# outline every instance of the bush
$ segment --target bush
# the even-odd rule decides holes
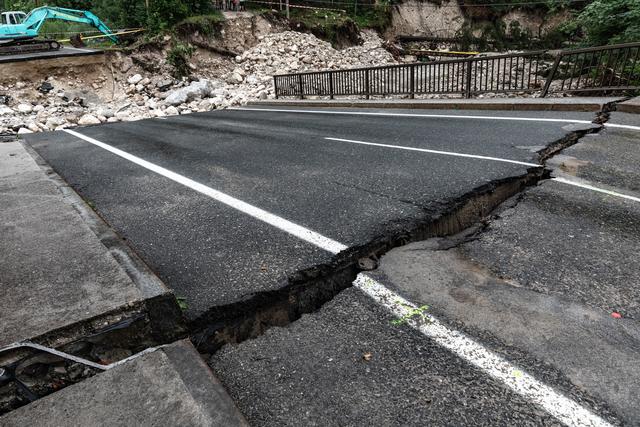
[[[189,34],[197,32],[207,36],[214,35],[219,31],[220,25],[225,19],[221,12],[216,10],[211,13],[206,15],[200,15],[192,16],[183,20],[176,25],[176,32],[183,34]]]
[[[576,21],[583,29],[586,32],[589,43],[595,45],[640,41],[640,0],[595,0],[584,9],[578,16]]]
[[[190,75],[190,70],[188,64],[189,60],[195,51],[194,47],[188,44],[184,44],[177,41],[169,51],[168,51],[166,59],[169,64],[173,67],[173,76],[176,78],[180,78]]]

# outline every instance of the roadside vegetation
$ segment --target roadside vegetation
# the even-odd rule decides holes
[[[478,49],[491,48],[497,50],[515,48],[557,48],[568,42],[574,45],[597,45],[635,41],[640,40],[640,0],[537,0],[526,2],[519,0],[463,0],[458,3],[467,19],[467,24],[457,36],[461,37],[463,47],[473,45]],[[178,27],[205,35],[214,35],[223,16],[214,9],[212,0],[48,0],[48,5],[91,10],[113,28],[131,28],[144,27],[147,39],[173,31]],[[329,41],[338,48],[357,42],[358,29],[369,28],[382,32],[390,25],[392,8],[403,0],[292,0],[290,4],[301,6],[291,8],[289,25],[294,30],[311,32],[317,36]],[[549,17],[561,11],[568,12],[568,18],[558,27],[541,37],[530,33],[516,22],[507,27],[499,18],[514,9]],[[42,33],[62,38],[69,32],[89,32],[95,29],[79,24],[50,21],[45,24]],[[43,4],[43,0],[0,0],[4,10],[19,10],[28,11]],[[259,13],[269,14],[280,20],[285,19],[285,12],[277,6],[267,6],[261,2],[253,3],[249,0],[245,3],[248,8]],[[423,0],[438,4],[443,0]]]

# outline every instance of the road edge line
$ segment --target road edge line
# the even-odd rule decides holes
[[[101,148],[133,163],[209,197],[215,200],[296,237],[334,254],[346,250],[347,246],[304,227],[238,199],[174,172],[92,138],[72,130],[64,129],[63,131],[69,134]]]

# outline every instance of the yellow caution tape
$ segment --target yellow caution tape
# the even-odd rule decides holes
[[[136,33],[144,31],[144,28],[140,28],[138,29],[130,30],[117,33],[101,35],[85,37],[81,37],[82,40],[95,39],[100,38],[104,38],[108,37],[113,36]],[[61,43],[65,42],[69,42],[72,40],[68,39],[65,39],[61,40],[56,40]]]

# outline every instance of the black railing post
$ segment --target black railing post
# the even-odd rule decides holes
[[[278,91],[277,78],[278,77],[274,76],[274,89],[275,97],[277,100],[279,96]]]
[[[300,99],[304,99],[303,84],[302,78],[302,74],[299,74],[298,77],[299,83],[298,81],[299,87],[299,93]]]
[[[551,70],[546,79],[545,85],[541,95],[544,98],[548,94],[552,81],[556,74],[562,57],[563,57],[563,52],[559,52],[556,56],[556,58]]]
[[[469,59],[466,63],[466,72],[465,93],[465,97],[467,98],[471,98],[471,80],[472,74],[471,70],[472,66],[472,61],[474,60]]]
[[[415,64],[411,64],[410,67],[410,98],[413,99],[415,98]]]
[[[334,99],[334,84],[333,79],[334,73],[335,72],[331,71],[329,73],[329,85],[330,95],[330,99]]]
[[[365,85],[366,99],[370,99],[370,70],[368,67],[365,71]]]

